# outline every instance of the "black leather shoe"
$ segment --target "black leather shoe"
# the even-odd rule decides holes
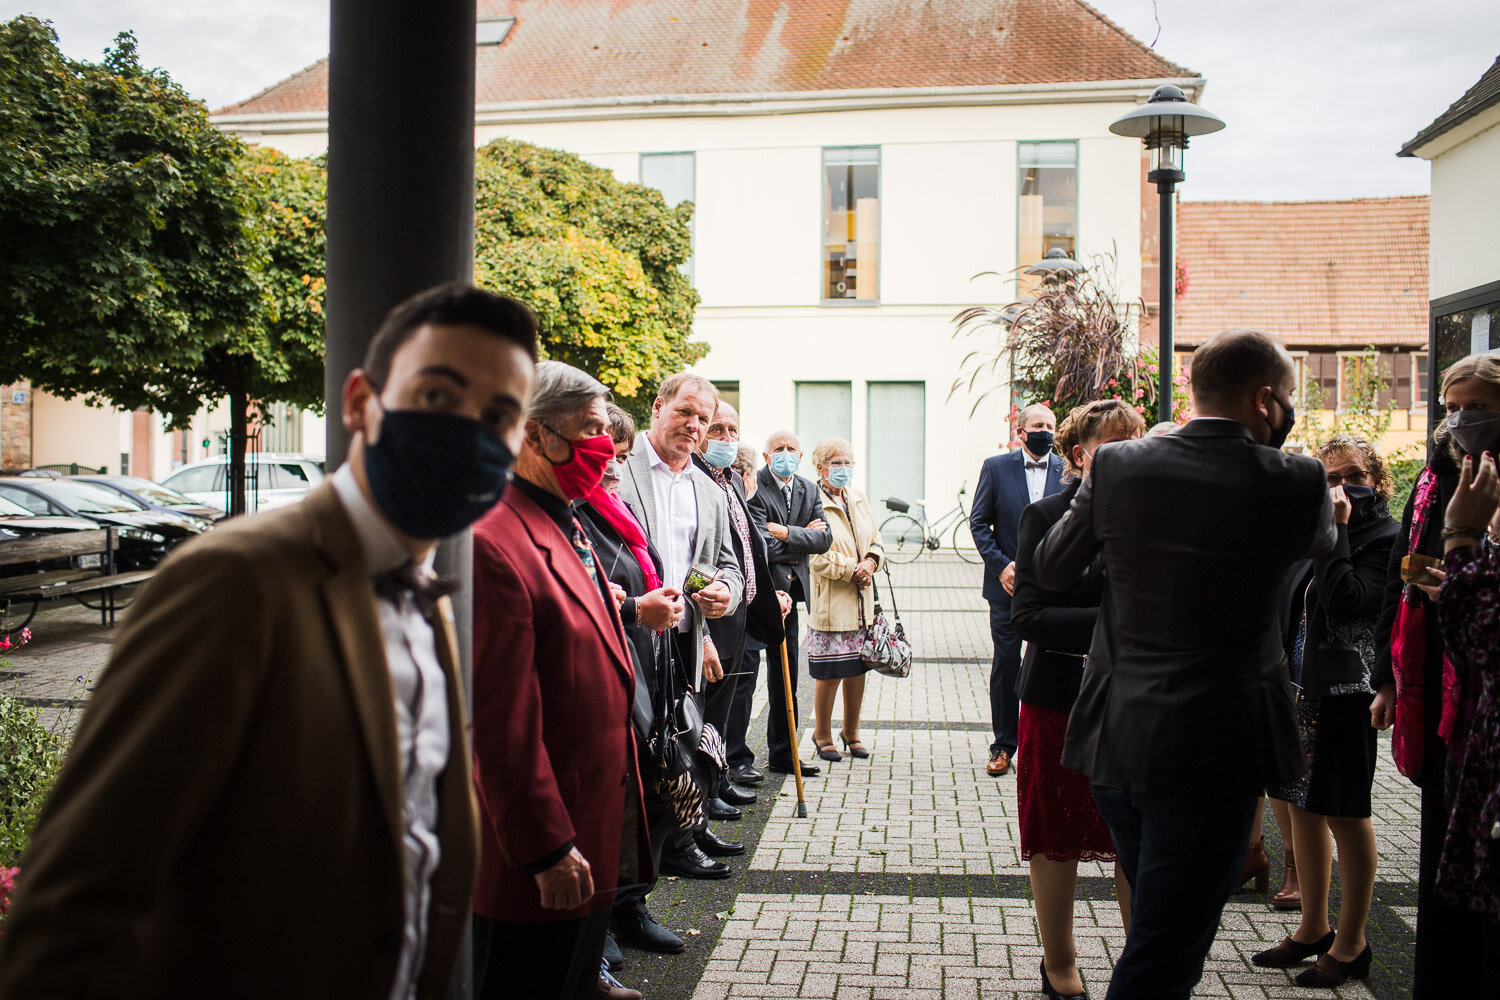
[[[1309,943],[1299,942],[1288,936],[1274,947],[1253,955],[1251,961],[1255,966],[1274,968],[1288,968],[1301,963],[1312,957],[1325,953],[1334,944],[1335,932],[1330,930],[1324,937],[1315,942]]]
[[[663,853],[660,868],[662,874],[694,879],[722,879],[729,877],[730,869],[727,864],[710,858],[694,843],[687,847]]]
[[[602,957],[609,971],[613,972],[618,971],[624,967],[624,959],[618,944],[613,937],[605,935]]]
[[[612,914],[611,929],[614,936],[627,944],[644,950],[666,953],[680,953],[686,948],[682,939],[656,922],[643,905],[636,905],[617,910]]]
[[[761,783],[764,779],[764,774],[750,765],[743,765],[738,767],[731,768],[729,772],[729,778],[734,782],[741,785],[755,785]]]
[[[804,763],[800,763],[802,777],[811,777],[820,775],[821,771],[819,767],[815,765]],[[792,774],[792,767],[790,764],[784,765],[773,764],[768,765],[769,770],[784,774]]]
[[[707,802],[706,811],[708,818],[717,821],[736,821],[741,819],[743,815],[742,810],[716,797]]]
[[[695,832],[694,838],[697,845],[706,855],[713,857],[726,857],[739,855],[744,853],[746,847],[741,843],[723,839],[710,829],[705,828]]]
[[[738,788],[727,782],[721,784],[719,792],[719,799],[731,805],[740,806],[752,804],[758,800],[755,792]]]

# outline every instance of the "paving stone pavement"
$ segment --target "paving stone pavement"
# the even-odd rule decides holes
[[[982,769],[989,741],[987,681],[990,646],[986,603],[978,594],[979,569],[944,551],[893,569],[896,600],[918,657],[909,680],[870,676],[861,731],[872,758],[823,765],[823,775],[805,780],[807,819],[796,819],[794,782],[771,774],[742,822],[718,824],[718,832],[748,845],[729,879],[717,882],[662,879],[649,901],[650,910],[689,945],[681,955],[661,956],[629,949],[621,980],[655,1000],[798,997],[814,1000],[884,1000],[890,998],[1005,1000],[1038,996],[1040,958],[1028,882],[1017,844],[1014,780],[987,778]],[[1376,961],[1371,980],[1328,992],[1297,988],[1288,972],[1255,968],[1248,958],[1297,927],[1296,914],[1276,913],[1258,893],[1237,894],[1228,905],[1197,996],[1218,998],[1369,997],[1391,1000],[1410,996],[1417,867],[1417,791],[1391,766],[1388,739],[1382,736],[1373,818],[1381,862],[1369,934]],[[11,653],[0,682],[66,722],[101,672],[114,631],[99,625],[96,612],[54,604],[33,621],[34,644]],[[1080,968],[1091,995],[1101,999],[1123,940],[1108,865],[1082,863],[1074,921]],[[750,744],[764,757],[765,683],[759,684]],[[1283,851],[1268,813],[1265,832],[1276,884]],[[804,719],[799,724],[804,758],[812,757]],[[803,709],[811,709],[810,685],[803,672]]]

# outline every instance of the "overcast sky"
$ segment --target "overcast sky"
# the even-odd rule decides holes
[[[1209,81],[1201,103],[1229,122],[1225,131],[1194,140],[1187,157],[1183,199],[1301,200],[1426,193],[1430,183],[1426,161],[1396,158],[1395,151],[1466,91],[1500,55],[1500,3],[1493,0],[1187,0],[1097,0],[1096,8],[1162,55],[1203,75]],[[214,108],[249,96],[328,54],[328,5],[307,0],[0,0],[4,18],[27,12],[54,21],[65,53],[80,59],[95,59],[121,29],[136,32],[143,61],[165,69],[188,90]]]

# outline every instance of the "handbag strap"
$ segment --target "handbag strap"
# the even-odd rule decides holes
[[[896,605],[894,583],[891,581],[888,566],[882,569],[886,576],[888,584],[888,591],[890,599],[892,618],[894,623],[899,625],[900,621],[899,611]],[[879,601],[878,586],[875,592],[875,601]],[[874,578],[872,575],[872,585],[874,585]]]

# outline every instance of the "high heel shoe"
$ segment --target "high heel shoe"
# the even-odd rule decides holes
[[[1242,869],[1236,884],[1236,891],[1242,890],[1246,884],[1253,880],[1255,891],[1263,894],[1268,890],[1270,861],[1262,839],[1249,844]]]
[[[1324,937],[1315,942],[1309,943],[1300,942],[1288,936],[1274,947],[1256,954],[1250,959],[1255,966],[1271,968],[1288,968],[1316,955],[1324,954],[1334,944],[1335,932],[1330,930]]]
[[[1076,994],[1060,994],[1051,984],[1045,966],[1045,960],[1042,961],[1041,968],[1042,990],[1043,994],[1052,1000],[1088,1000],[1087,994],[1083,992]]]
[[[1300,889],[1294,855],[1291,846],[1287,845],[1285,858],[1283,883],[1271,900],[1272,907],[1279,911],[1301,911]]]
[[[1300,973],[1294,977],[1294,981],[1298,986],[1325,988],[1335,988],[1343,984],[1346,979],[1353,978],[1364,980],[1368,977],[1372,961],[1372,951],[1368,942],[1362,952],[1351,961],[1343,962],[1333,958],[1325,952],[1318,960],[1315,966]]]
[[[840,739],[849,755],[857,759],[864,759],[870,756],[869,752],[859,740],[856,740],[851,743],[845,735],[842,729],[839,734]]]
[[[832,762],[838,762],[843,759],[842,755],[836,750],[834,744],[831,740],[825,744],[821,744],[814,741],[815,747],[820,758],[825,761]]]

